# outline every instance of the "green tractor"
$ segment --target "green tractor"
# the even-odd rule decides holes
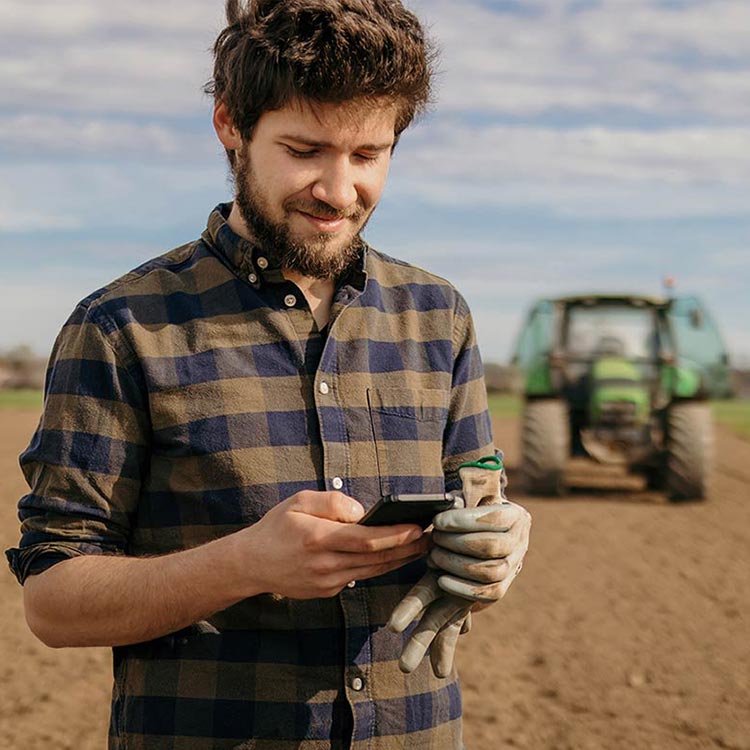
[[[696,297],[658,299],[644,296],[598,294],[539,300],[531,310],[519,336],[513,361],[523,376],[525,402],[522,427],[522,477],[526,490],[534,494],[559,495],[566,491],[565,469],[570,456],[587,456],[601,463],[624,466],[629,472],[645,475],[648,488],[665,490],[672,501],[705,499],[711,474],[713,443],[713,428],[708,398],[731,396],[728,358],[714,322]]]

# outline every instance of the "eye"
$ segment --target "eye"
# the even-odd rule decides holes
[[[361,162],[374,162],[378,160],[381,154],[356,153],[355,153],[354,156],[355,159]]]
[[[289,154],[294,158],[304,159],[313,157],[319,152],[315,149],[307,150],[302,150],[293,148],[287,145],[286,148]]]

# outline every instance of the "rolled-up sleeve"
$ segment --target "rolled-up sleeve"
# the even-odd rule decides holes
[[[104,554],[126,554],[132,518],[137,508],[142,479],[147,468],[150,437],[147,396],[136,358],[130,354],[125,341],[104,316],[82,304],[74,312],[59,335],[52,353],[47,374],[43,415],[29,446],[19,460],[30,491],[19,502],[21,537],[19,546],[6,552],[10,567],[20,582],[62,560],[79,555]]]

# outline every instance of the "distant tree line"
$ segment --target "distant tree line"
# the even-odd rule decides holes
[[[47,360],[36,355],[28,345],[20,345],[4,352],[0,351],[0,389],[34,389],[43,387]],[[523,389],[523,379],[516,367],[494,363],[485,363],[485,380],[489,392],[510,393],[521,393]],[[750,368],[733,369],[733,391],[738,398],[750,398]]]
[[[34,389],[43,387],[47,360],[36,355],[28,345],[20,345],[0,353],[0,388],[17,389]]]

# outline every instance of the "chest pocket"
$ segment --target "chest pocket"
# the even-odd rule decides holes
[[[442,461],[443,436],[446,424],[448,407],[448,392],[436,389],[374,388],[367,391],[368,408],[383,493],[401,493],[442,492],[444,488]]]

